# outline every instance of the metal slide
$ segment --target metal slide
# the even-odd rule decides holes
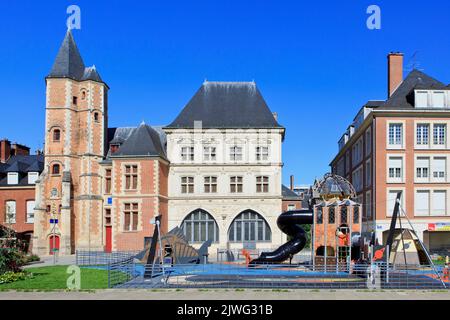
[[[313,211],[309,209],[304,209],[302,210],[295,210],[283,212],[277,219],[277,225],[282,232],[290,236],[291,240],[282,245],[273,252],[262,252],[260,256],[250,262],[250,265],[263,264],[274,264],[283,262],[302,250],[306,243],[306,237],[304,229],[299,224],[313,224]]]

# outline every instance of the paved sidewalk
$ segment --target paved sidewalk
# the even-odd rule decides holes
[[[134,290],[106,289],[93,292],[68,292],[64,291],[46,292],[18,292],[14,291],[0,292],[0,300],[101,300],[250,300],[254,299],[267,300],[371,300],[450,300],[450,291],[380,291],[370,292],[362,290],[289,290],[285,291],[261,290],[257,290],[249,289],[241,291],[220,289],[214,290],[188,289],[179,291],[173,290]]]
[[[41,261],[37,263],[29,264],[31,265],[24,266],[25,269],[37,267],[41,267],[52,266],[54,265],[54,260],[53,256],[42,256],[44,257],[40,257]],[[57,257],[56,265],[72,265],[76,263],[76,256],[74,255],[71,255],[67,256],[63,256]]]

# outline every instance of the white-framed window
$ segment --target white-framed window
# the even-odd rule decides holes
[[[445,108],[445,92],[443,91],[434,91],[432,95],[432,101],[433,107],[438,108]]]
[[[438,216],[442,216],[446,215],[446,200],[447,202],[446,194],[446,190],[434,190],[432,193],[432,208],[431,215]]]
[[[446,134],[446,124],[434,124],[433,127],[433,141],[434,145],[445,145],[445,144],[446,138],[445,140]]]
[[[365,194],[365,201],[364,205],[365,209],[365,216],[367,220],[373,220],[372,217],[372,204],[371,191],[367,191]]]
[[[217,193],[217,177],[215,176],[207,176],[205,177],[204,178],[204,192],[207,193]]]
[[[391,182],[402,182],[403,178],[403,157],[393,156],[389,156],[388,161],[388,181]]]
[[[216,147],[209,146],[205,146],[204,148],[203,146],[203,159],[206,161],[215,161],[216,159]]]
[[[194,161],[194,146],[182,146],[181,149],[181,157],[182,161]]]
[[[424,181],[428,181],[430,177],[429,171],[430,165],[430,158],[428,157],[417,157],[416,162],[416,176],[417,180]]]
[[[446,157],[433,157],[432,162],[432,176],[434,181],[445,181],[446,177]]]
[[[26,207],[27,211],[26,216],[26,222],[29,223],[34,223],[34,215],[35,201],[33,200],[27,200],[26,203]]]
[[[230,179],[230,192],[233,193],[242,193],[243,191],[243,177],[241,176],[231,176]]]
[[[287,211],[292,211],[296,209],[295,204],[288,204],[287,209]]]
[[[28,184],[35,184],[37,179],[38,179],[39,175],[39,173],[37,172],[29,172],[28,175]]]
[[[192,176],[183,176],[185,177],[181,177],[181,193],[188,194],[186,193],[192,194],[190,193],[194,193],[194,177]]]
[[[430,191],[428,190],[416,190],[415,193],[415,213],[414,211],[415,216],[428,216],[430,212]]]
[[[269,190],[269,177],[267,176],[257,176],[256,179],[256,192],[261,193],[267,193]]]
[[[361,191],[363,187],[363,169],[361,165],[360,167],[353,171],[352,176],[352,183],[356,191]]]
[[[393,213],[394,208],[396,201],[396,199],[398,192],[402,192],[402,194],[400,200],[401,205],[403,206],[405,202],[405,194],[404,190],[400,190],[388,189],[387,196],[387,202],[386,207],[387,211],[386,214],[387,217],[391,217]]]
[[[390,146],[400,146],[400,148],[403,144],[403,124],[401,123],[389,123],[388,134],[388,142]]]
[[[5,202],[5,220],[6,224],[12,224],[16,223],[16,201],[12,200],[9,200]]]
[[[353,167],[359,164],[361,161],[363,157],[363,141],[361,137],[353,146],[352,149],[352,163]]]
[[[8,172],[7,177],[7,184],[11,185],[14,184],[18,184],[19,182],[19,176],[18,172]]]
[[[428,145],[429,143],[429,124],[417,124],[416,129],[416,144],[419,145]]]
[[[124,225],[123,231],[138,231],[139,219],[139,204],[137,203],[124,203],[123,217]]]
[[[371,182],[372,172],[372,168],[371,161],[370,159],[366,161],[365,166],[365,184],[366,186],[370,186],[372,181]]]
[[[371,130],[370,128],[366,130],[365,137],[365,152],[366,156],[371,154],[372,146],[372,137]]]
[[[242,147],[240,146],[234,146],[230,147],[230,160],[233,161],[241,161],[242,159]]]
[[[426,91],[416,91],[415,98],[415,107],[420,108],[427,108],[428,106],[428,92]]]
[[[269,147],[267,146],[257,146],[256,149],[256,160],[259,161],[264,161],[268,160],[269,154]]]

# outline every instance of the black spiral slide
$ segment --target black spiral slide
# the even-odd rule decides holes
[[[304,231],[300,224],[313,224],[313,212],[309,209],[303,209],[301,210],[295,210],[283,212],[277,219],[277,224],[281,231],[291,237],[291,240],[282,245],[273,252],[262,252],[260,256],[250,262],[250,265],[265,264],[274,264],[283,262],[293,255],[301,251],[304,247],[306,243],[306,236]]]

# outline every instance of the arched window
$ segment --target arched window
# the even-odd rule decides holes
[[[58,164],[54,164],[52,167],[52,171],[51,169],[52,174],[56,175],[59,174],[60,174],[60,165]]]
[[[201,209],[197,209],[189,214],[182,222],[181,227],[186,237],[189,242],[203,242],[211,239],[214,243],[219,241],[219,231],[218,226],[214,218],[206,211]]]
[[[271,241],[271,232],[270,228],[268,224],[262,216],[256,212],[251,210],[246,210],[241,213],[235,218],[230,226],[228,233],[229,241],[234,242],[257,241]]]
[[[58,142],[60,141],[61,135],[60,129],[54,129],[53,132],[53,141]]]

